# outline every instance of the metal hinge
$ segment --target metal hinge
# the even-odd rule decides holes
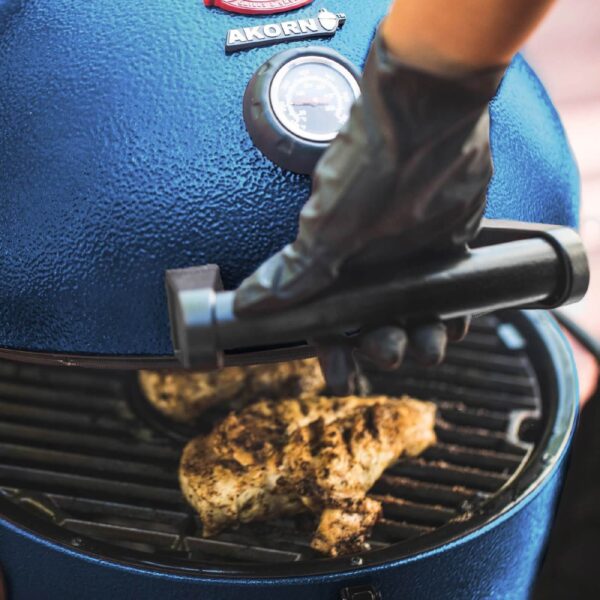
[[[356,586],[344,588],[341,592],[340,600],[381,600],[381,594],[372,587],[373,586]]]

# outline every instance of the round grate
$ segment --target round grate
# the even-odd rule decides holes
[[[309,545],[314,524],[309,516],[246,525],[212,539],[202,539],[199,519],[184,501],[178,487],[177,470],[182,441],[153,422],[141,420],[131,401],[137,393],[134,374],[34,366],[0,361],[0,494],[71,533],[74,546],[96,539],[113,548],[127,549],[153,560],[175,560],[217,566],[319,560]],[[450,347],[445,364],[430,370],[407,361],[399,373],[373,375],[374,392],[395,395],[406,394],[433,401],[438,405],[437,444],[417,459],[402,459],[386,471],[370,493],[383,502],[384,516],[374,530],[371,544],[374,550],[407,543],[456,521],[465,522],[508,485],[527,461],[541,432],[541,398],[538,383],[522,337],[514,326],[493,316],[476,320],[466,340]]]

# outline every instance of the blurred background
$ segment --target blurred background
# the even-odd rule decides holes
[[[583,301],[564,311],[596,339],[600,339],[600,3],[596,0],[563,0],[558,2],[523,52],[546,86],[560,114],[580,169],[582,184],[582,199],[581,232],[589,254],[592,274],[590,291]],[[577,359],[583,405],[577,437],[566,486],[559,510],[557,526],[554,531],[536,594],[536,600],[600,598],[600,573],[598,569],[600,553],[600,395],[598,391],[598,367],[595,359],[572,339]]]
[[[600,5],[597,0],[562,0],[557,3],[523,52],[536,70],[549,92],[560,114],[579,166],[582,183],[582,202],[581,231],[591,260],[592,276],[590,291],[584,301],[564,311],[600,339],[600,231]],[[594,359],[577,349],[580,372],[580,380],[583,396],[588,398],[596,385],[598,374]]]

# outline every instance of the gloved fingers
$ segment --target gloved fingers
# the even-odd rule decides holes
[[[468,316],[449,320],[444,322],[438,321],[412,328],[410,339],[411,348],[418,361],[425,364],[437,365],[443,360],[448,342],[459,342],[467,335],[472,318]],[[399,326],[389,326],[375,329],[361,335],[356,345],[358,352],[382,370],[396,370],[401,366],[409,343],[409,337],[403,328]]]
[[[448,339],[448,341],[455,342],[461,341],[467,336],[472,319],[470,315],[465,317],[461,317],[445,321]]]
[[[334,396],[361,395],[368,393],[368,385],[354,357],[354,346],[344,338],[315,342],[319,363],[329,391]]]
[[[411,350],[417,361],[426,366],[435,366],[440,364],[444,360],[448,339],[448,335],[446,327],[444,323],[440,321],[433,322],[411,327],[408,332]]]
[[[290,244],[263,263],[252,275],[245,279],[235,293],[234,302],[234,309],[236,314],[245,316],[283,309],[307,299],[324,289],[334,280],[333,272],[311,255],[305,244],[297,242]]]
[[[363,333],[356,337],[350,338],[343,336],[316,341],[317,354],[323,374],[330,392],[337,396],[354,394],[363,395],[369,392],[368,385],[354,356],[355,351],[380,369],[389,371],[398,369],[402,365],[408,345],[418,363],[428,366],[436,366],[444,360],[448,341],[458,341],[466,335],[471,319],[464,317],[443,322],[438,320],[410,327],[407,333],[402,327],[395,325],[382,327]]]
[[[397,370],[403,361],[408,341],[407,335],[402,328],[393,326],[379,328],[368,332],[361,335],[356,347],[358,352],[377,367],[382,370]]]

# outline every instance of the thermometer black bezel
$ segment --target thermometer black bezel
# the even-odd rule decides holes
[[[258,69],[248,84],[244,97],[243,108],[244,119],[250,136],[256,147],[275,164],[290,171],[303,174],[310,174],[321,156],[331,141],[316,142],[297,135],[284,126],[276,115],[271,100],[271,87],[275,77],[285,65],[299,58],[314,58],[323,57],[337,63],[351,75],[359,85],[360,73],[356,66],[337,51],[322,46],[310,46],[286,50],[273,56]]]

